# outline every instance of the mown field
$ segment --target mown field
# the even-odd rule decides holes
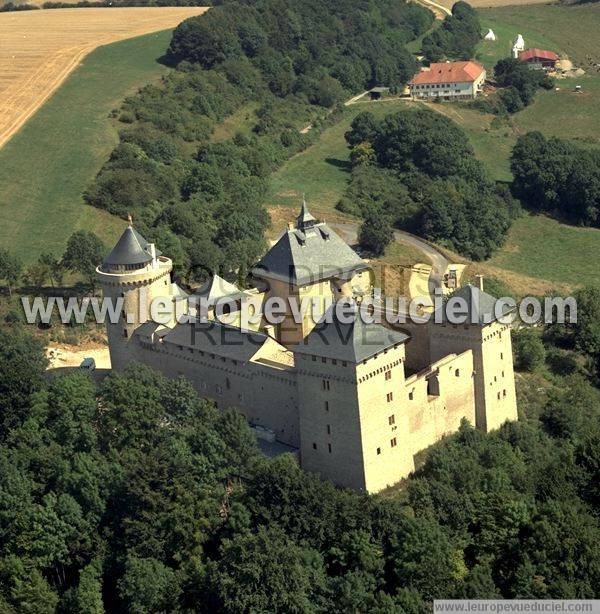
[[[208,9],[200,7],[128,7],[108,9],[104,8],[68,9],[41,11],[25,11],[0,13],[0,125],[0,146],[7,142],[51,95],[87,54],[97,47],[114,42],[172,28],[188,17],[200,14]]]
[[[512,38],[522,32],[527,44],[548,47],[566,55],[588,72],[582,78],[557,80],[558,91],[540,91],[532,105],[506,121],[457,105],[428,105],[433,109],[446,115],[461,125],[469,137],[478,158],[483,161],[496,181],[511,181],[509,155],[518,136],[532,130],[539,130],[549,136],[572,139],[583,145],[600,146],[600,74],[590,66],[590,62],[599,61],[600,4],[571,7],[547,5],[523,5],[480,10],[482,24],[493,29],[500,39],[494,43],[481,42],[477,57],[489,67],[506,54]],[[596,265],[600,258],[600,231],[567,226],[542,216],[525,216],[515,222],[506,244],[487,264],[492,269],[506,269],[509,273],[506,281],[523,291],[529,280],[541,280],[536,289],[550,288],[554,285],[564,288],[592,282],[600,284],[600,271]],[[273,176],[270,202],[279,205],[293,205],[303,191],[317,210],[325,213],[332,210],[343,192],[349,177],[348,151],[343,137],[355,115],[366,109],[379,117],[406,107],[407,101],[392,100],[380,102],[356,104],[349,108],[343,121],[324,132],[319,141],[306,151],[293,158]],[[582,85],[584,93],[578,94],[573,91],[576,84]]]
[[[13,251],[26,261],[31,261],[44,251],[61,254],[67,239],[77,229],[83,228],[97,232],[107,244],[115,239],[124,222],[83,203],[82,195],[117,142],[117,127],[108,117],[124,97],[146,83],[156,80],[168,69],[157,61],[164,53],[170,41],[171,29],[102,47],[91,53],[50,99],[0,151],[0,245]]]

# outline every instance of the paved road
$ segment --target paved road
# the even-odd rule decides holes
[[[449,262],[443,254],[430,244],[415,236],[407,232],[399,230],[394,230],[394,237],[395,240],[415,248],[425,254],[432,263],[432,268],[429,279],[429,290],[432,295],[434,290],[442,286],[443,277],[447,269]],[[358,233],[358,223],[349,222],[331,223],[343,237],[346,242],[350,244],[356,244]]]

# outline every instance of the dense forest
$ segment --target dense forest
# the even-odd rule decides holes
[[[539,132],[530,132],[518,138],[511,157],[511,170],[514,177],[512,187],[514,193],[531,210],[545,212],[569,222],[589,226],[600,226],[600,148],[584,148],[569,141],[556,138],[547,138]]]
[[[600,291],[592,287],[578,292],[579,324],[516,333],[520,419],[486,436],[465,422],[459,431],[430,449],[418,471],[396,490],[374,497],[338,488],[301,470],[289,454],[270,460],[260,454],[243,418],[233,410],[224,411],[199,398],[186,379],[168,380],[144,366],[132,364],[125,373],[109,375],[97,389],[83,371],[44,378],[46,362],[40,342],[14,325],[0,331],[0,609],[3,613],[202,612],[388,612],[425,613],[433,597],[597,598],[600,579],[600,393],[596,387],[600,361]]]
[[[391,225],[411,231],[477,260],[487,258],[503,242],[513,217],[518,213],[518,205],[505,187],[496,185],[488,177],[485,168],[476,158],[466,135],[458,125],[435,111],[421,109],[398,112],[378,121],[368,111],[355,117],[346,139],[351,148],[352,180],[338,207],[344,211],[363,215],[373,228],[385,228]]]
[[[120,143],[85,195],[88,203],[124,217],[131,211],[142,232],[175,257],[176,270],[239,272],[240,277],[263,250],[263,233],[269,222],[264,202],[270,172],[317,137],[321,125],[336,120],[335,105],[357,91],[374,84],[401,85],[416,71],[415,61],[403,46],[426,30],[434,17],[423,7],[395,0],[370,0],[366,2],[323,0],[260,0],[249,2],[230,2],[217,6],[203,16],[186,20],[175,30],[167,57],[176,68],[160,84],[147,86],[126,101],[116,115],[122,124]],[[255,117],[251,132],[218,143],[210,138],[215,126],[236,111],[251,106]],[[300,134],[299,129],[310,122],[314,128],[307,134]]]

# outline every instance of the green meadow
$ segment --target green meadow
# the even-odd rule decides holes
[[[51,252],[60,255],[68,238],[75,230],[84,229],[96,232],[107,244],[114,241],[123,225],[122,221],[84,203],[82,195],[99,170],[118,141],[117,124],[109,116],[125,97],[147,83],[159,79],[168,69],[158,61],[168,47],[171,29],[101,47],[90,54],[49,100],[0,151],[0,245],[16,253],[26,262],[35,259],[41,252]]]

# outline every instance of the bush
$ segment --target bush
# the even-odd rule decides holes
[[[539,334],[535,331],[531,329],[524,329],[517,331],[513,331],[512,337],[515,362],[515,367],[519,370],[532,372],[538,369],[544,363],[545,357],[545,349]]]

